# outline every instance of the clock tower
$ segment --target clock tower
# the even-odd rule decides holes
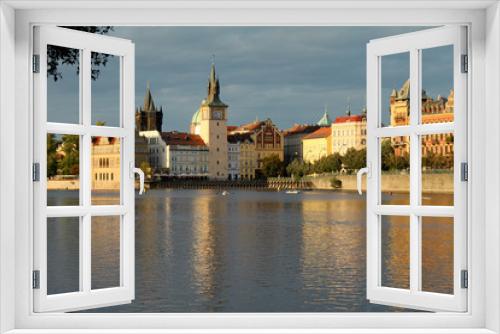
[[[198,123],[191,125],[192,132],[197,132],[208,146],[209,150],[208,172],[211,179],[217,179],[224,180],[228,178],[228,156],[227,133],[227,116],[228,106],[220,100],[220,86],[218,77],[216,76],[215,65],[212,63],[208,85],[207,98],[203,100],[198,111],[193,118],[193,122]]]

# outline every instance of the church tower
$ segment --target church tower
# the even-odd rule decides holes
[[[143,106],[139,108],[137,108],[135,117],[136,119],[136,131],[147,131],[156,130],[162,133],[162,127],[163,117],[162,106],[158,109],[155,105],[152,97],[149,80],[148,80]]]
[[[210,178],[215,179],[228,179],[228,155],[227,132],[227,116],[228,106],[220,100],[220,85],[218,77],[216,75],[215,66],[212,62],[208,84],[207,98],[203,100],[198,110],[193,117],[191,127],[191,131],[199,134],[209,149],[209,157],[208,170]]]

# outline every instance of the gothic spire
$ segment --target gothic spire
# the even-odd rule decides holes
[[[228,105],[226,105],[221,101],[219,96],[220,94],[220,86],[219,79],[216,74],[214,58],[212,61],[209,78],[208,87],[207,101],[209,105],[216,105],[225,107]]]
[[[156,111],[155,105],[152,96],[150,86],[150,82],[148,79],[147,83],[146,92],[144,99],[143,111]]]

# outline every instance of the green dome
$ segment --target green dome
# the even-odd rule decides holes
[[[199,108],[194,114],[192,118],[192,119],[191,123],[194,124],[199,124],[201,120],[201,111]]]

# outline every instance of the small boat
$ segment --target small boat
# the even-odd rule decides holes
[[[289,194],[298,194],[301,192],[298,190],[288,190],[284,193]]]
[[[224,191],[223,190],[221,194],[224,196],[229,195],[229,192],[225,190]]]

